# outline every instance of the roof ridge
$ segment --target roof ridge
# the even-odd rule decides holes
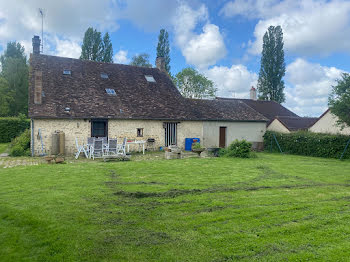
[[[131,67],[138,68],[155,69],[161,71],[156,67],[146,67],[138,66],[127,64],[118,63],[108,62],[95,61],[93,60],[83,59],[77,58],[65,57],[53,55],[43,54],[32,54],[32,53],[29,55],[34,56],[43,56],[56,58],[63,59],[69,59],[74,60],[91,63],[105,64],[110,65],[115,65]]]

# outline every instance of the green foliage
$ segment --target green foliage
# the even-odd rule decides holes
[[[14,98],[9,87],[8,83],[6,79],[2,77],[0,77],[0,117],[9,116],[10,114],[10,105],[14,102]]]
[[[0,116],[16,116],[20,113],[27,115],[28,111],[28,68],[26,56],[24,52],[24,47],[20,43],[14,42],[9,42],[6,49],[3,54],[0,58],[1,65],[0,86]]]
[[[30,130],[28,129],[26,129],[22,134],[14,139],[11,143],[10,147],[10,151],[9,155],[12,156],[16,157],[17,156],[30,156]]]
[[[170,68],[170,50],[168,37],[169,37],[168,33],[165,29],[161,29],[158,38],[157,53],[157,57],[163,57],[165,61],[165,68],[169,75],[171,75]]]
[[[0,143],[0,154],[1,154],[7,151],[9,144],[10,143]]]
[[[176,75],[174,79],[174,83],[177,87],[180,92],[184,97],[200,99],[205,98],[215,97],[217,89],[214,87],[214,83],[203,75],[194,69],[189,67],[184,69]]]
[[[219,154],[219,156],[233,157],[244,158],[250,158],[252,155],[251,149],[252,145],[251,143],[246,141],[247,140],[242,140],[240,141],[236,139],[236,140],[231,143],[227,148],[228,149],[220,149]]]
[[[332,91],[329,97],[329,106],[332,113],[339,117],[338,125],[339,124],[344,127],[344,124],[350,126],[350,74],[346,73],[343,73],[341,79],[337,80],[337,85],[332,87]]]
[[[259,75],[258,83],[259,99],[264,100],[272,100],[281,103],[285,101],[284,86],[284,82],[282,79],[285,74],[285,66],[283,44],[283,34],[281,26],[269,26],[268,31],[264,34],[263,41],[263,45],[261,61],[261,65]]]
[[[23,118],[23,114],[21,117],[12,117],[0,118],[0,131],[1,129],[0,136],[0,143],[5,143],[9,142],[14,138],[30,127],[30,122],[27,118]]]
[[[111,63],[113,62],[113,49],[109,34],[110,33],[106,32],[103,38],[102,45],[102,62],[106,62]]]
[[[279,133],[275,132],[267,131],[264,136],[264,142],[265,150],[270,150],[274,152],[280,152],[275,141],[274,142],[273,134],[275,135],[280,146],[283,152],[292,154],[308,156],[331,158],[339,158],[344,150],[347,142],[350,138],[350,136],[313,133],[304,131],[295,132],[287,134]],[[350,150],[349,149],[343,158],[350,158]]]
[[[143,67],[152,68],[152,64],[149,61],[149,54],[145,53],[141,53],[141,54],[133,56],[132,58],[132,62],[131,60],[130,65]]]
[[[84,35],[81,54],[80,59],[96,61],[101,62],[113,62],[113,50],[111,41],[108,32],[106,32],[103,38],[101,33],[91,27],[89,27],[86,31]]]
[[[199,142],[195,142],[197,143],[192,144],[192,149],[198,149],[202,148],[201,144]]]

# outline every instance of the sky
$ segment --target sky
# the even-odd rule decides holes
[[[169,33],[171,64],[171,71],[174,75],[186,67],[193,67],[213,81],[218,90],[217,96],[225,97],[248,98],[250,86],[256,86],[259,73],[263,36],[269,26],[281,25],[284,36],[284,46],[286,67],[285,86],[286,101],[283,105],[301,116],[320,116],[327,108],[327,100],[332,87],[343,73],[350,72],[350,0],[325,1],[321,0],[259,0],[146,0],[27,0],[18,0],[14,1],[0,0],[0,54],[5,50],[7,41],[18,41],[24,46],[28,56],[32,49],[31,40],[34,35],[41,35],[41,19],[37,8],[44,9],[44,54],[76,58],[80,56],[82,39],[87,28],[91,26],[104,33],[109,31],[114,50],[114,62],[128,64],[133,56],[142,53],[149,53],[151,63],[155,62],[159,30],[165,28]]]

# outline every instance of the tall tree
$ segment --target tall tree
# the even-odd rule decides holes
[[[101,32],[99,32],[91,27],[89,27],[86,31],[84,35],[81,54],[80,59],[97,61],[101,62],[103,58],[103,52],[102,54],[103,46],[103,45],[101,37]]]
[[[108,32],[106,32],[103,38],[102,47],[102,62],[107,62],[112,63],[113,61],[113,50],[111,41]]]
[[[27,59],[25,53],[24,47],[20,43],[14,42],[9,42],[6,49],[3,54],[0,58],[1,66],[1,76],[6,80],[8,88],[6,88],[6,84],[2,80],[2,93],[6,98],[7,103],[9,107],[7,111],[9,116],[16,116],[21,113],[27,115],[28,113],[28,70]]]
[[[132,57],[132,62],[131,60],[130,65],[136,66],[145,67],[151,68],[152,66],[149,61],[149,55],[146,53],[141,53],[143,54],[136,55]]]
[[[170,50],[168,36],[169,38],[168,33],[165,29],[161,29],[158,38],[157,53],[157,57],[164,57],[165,63],[165,68],[169,75],[171,75],[170,70]]]
[[[350,74],[346,73],[343,73],[341,79],[337,80],[337,85],[332,87],[332,91],[329,97],[328,101],[329,107],[332,113],[339,117],[338,125],[339,124],[343,127],[345,123],[348,126],[350,126]]]
[[[185,68],[180,72],[176,75],[173,81],[183,96],[189,98],[197,98],[197,99],[214,97],[217,90],[214,86],[214,83],[203,75],[199,73],[199,72],[192,68]]]
[[[284,86],[284,82],[282,79],[285,74],[285,66],[283,44],[284,46],[282,28],[279,26],[269,26],[268,31],[264,34],[263,41],[263,47],[261,61],[261,65],[259,74],[258,85],[259,99],[264,100],[272,100],[281,103],[285,101]]]
[[[10,105],[14,102],[13,99],[13,94],[11,94],[8,83],[6,79],[2,77],[0,77],[0,117],[10,116]]]

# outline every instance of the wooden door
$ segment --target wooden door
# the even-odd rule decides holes
[[[226,127],[220,127],[219,138],[219,147],[221,148],[225,148],[226,146]]]

